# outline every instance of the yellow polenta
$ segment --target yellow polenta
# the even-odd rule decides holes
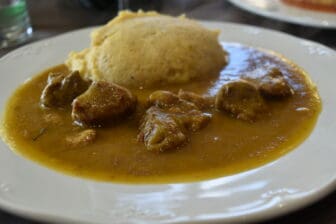
[[[91,46],[79,52],[71,52],[66,62],[69,69],[74,70],[78,70],[82,76],[95,80],[104,80],[114,82],[121,85],[129,87],[150,87],[162,84],[173,84],[184,83],[194,80],[201,80],[218,75],[220,70],[226,65],[226,53],[222,48],[218,42],[218,32],[209,30],[192,20],[182,17],[173,17],[165,15],[161,15],[155,12],[144,12],[140,11],[136,13],[128,11],[123,11],[106,25],[92,32],[91,37]]]

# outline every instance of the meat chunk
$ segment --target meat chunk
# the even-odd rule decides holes
[[[181,110],[182,109],[186,111],[194,109],[198,109],[196,105],[193,103],[185,100],[181,100],[177,95],[171,92],[162,90],[160,90],[153,92],[149,97],[149,101],[150,105],[153,105],[161,108],[168,109],[172,107],[173,106],[177,107]]]
[[[207,126],[207,125],[211,119],[211,114],[202,112],[199,110],[191,110],[191,111],[179,113],[171,113],[171,115],[180,125],[180,126],[189,131],[195,132]]]
[[[152,106],[147,110],[145,115],[142,120],[140,127],[140,132],[137,139],[144,142],[148,150],[153,151],[165,151],[175,149],[187,142],[188,138],[187,139],[188,132],[194,132],[203,128],[207,125],[211,118],[211,114],[204,113],[193,103],[179,98],[177,95],[167,91],[157,91],[150,95],[149,100]]]
[[[95,130],[93,129],[86,129],[76,134],[69,136],[66,137],[66,142],[72,147],[82,147],[87,145],[95,141],[97,135]]]
[[[223,85],[216,95],[215,104],[216,109],[223,111],[228,112],[237,118],[248,121],[252,121],[256,119],[257,115],[261,112],[265,110],[265,103],[258,90],[253,84],[247,81],[243,80],[234,81]]]
[[[131,113],[135,108],[136,103],[136,99],[128,89],[122,87],[115,84],[103,81],[98,81],[92,83],[88,90],[74,100],[72,104],[72,117],[76,124],[87,126],[97,125],[101,125],[109,120],[115,120]]]
[[[153,92],[149,97],[149,103],[152,105],[157,106],[163,108],[169,107],[169,106],[177,104],[179,101],[179,97],[171,92],[162,90],[160,90]]]
[[[138,140],[144,142],[146,149],[150,151],[161,152],[177,148],[181,146],[187,142],[187,137],[182,131],[179,125],[170,115],[166,113],[161,109],[154,106],[147,110],[142,122],[140,126],[140,132],[138,136]]]
[[[202,110],[205,110],[213,107],[214,104],[213,99],[213,98],[199,95],[192,92],[185,91],[181,89],[178,93],[178,97],[181,99],[194,103],[196,106]]]
[[[65,106],[70,105],[74,98],[86,91],[90,84],[90,81],[83,80],[78,72],[79,71],[74,71],[69,74],[56,73],[52,73],[49,75],[47,84],[42,93],[41,98],[41,102],[42,106],[47,107],[61,107]]]
[[[157,107],[164,109],[163,111],[173,117],[173,119],[177,121],[180,125],[188,130],[192,131],[196,131],[206,126],[209,121],[210,121],[211,115],[207,113],[203,113],[197,105],[193,102],[182,99],[177,95],[171,92],[159,90],[152,93],[149,98],[150,104]],[[201,96],[190,92],[188,92],[192,97],[196,96],[199,104],[201,103]]]
[[[259,80],[260,82],[259,87],[261,94],[265,96],[266,97],[284,97],[289,96],[294,94],[294,91],[285,79],[283,75],[279,69],[275,68],[273,68],[264,76]]]

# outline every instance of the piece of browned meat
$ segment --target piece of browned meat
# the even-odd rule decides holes
[[[96,130],[92,129],[87,129],[80,132],[66,137],[66,141],[69,146],[74,147],[82,147],[87,145],[95,141],[97,135]]]
[[[170,108],[173,106],[178,106],[179,108],[187,111],[193,109],[198,109],[196,105],[194,103],[184,100],[180,99],[177,95],[169,91],[160,90],[153,92],[149,97],[149,101],[150,105],[156,106],[161,108],[166,109]]]
[[[214,105],[214,99],[211,97],[207,97],[196,94],[192,92],[186,91],[185,91],[181,89],[178,93],[178,97],[181,99],[194,103],[196,106],[202,110],[206,110],[212,108]]]
[[[107,122],[110,120],[115,120],[131,113],[135,109],[136,103],[136,99],[129,90],[125,88],[115,84],[103,81],[97,81],[92,83],[88,90],[74,100],[72,104],[72,117],[76,124],[87,126],[92,126],[101,125],[105,122]]]
[[[235,117],[242,120],[251,121],[255,120],[257,116],[260,112],[264,111],[266,106],[263,99],[255,85],[247,81],[243,80],[237,80],[223,85],[216,95],[215,104],[216,109],[227,112],[231,114]]]
[[[164,109],[164,112],[168,113],[182,126],[188,130],[192,131],[196,131],[206,126],[212,116],[208,113],[205,113],[200,110],[203,108],[198,107],[194,102],[182,99],[177,95],[171,92],[167,91],[160,90],[152,93],[149,97],[150,104],[158,107]],[[200,98],[202,96],[196,95]],[[191,93],[195,95],[197,94]]]
[[[82,79],[78,71],[74,71],[69,74],[57,73],[52,73],[49,75],[47,84],[42,93],[41,98],[41,102],[42,106],[47,107],[61,107],[65,106],[70,105],[74,98],[81,94],[88,89],[91,82],[86,80]]]
[[[181,146],[187,142],[187,137],[183,132],[179,124],[173,118],[171,115],[166,113],[161,109],[155,106],[153,106],[147,110],[141,123],[140,128],[140,132],[138,136],[138,140],[144,142],[144,143],[148,151],[161,152],[177,148]]]
[[[175,113],[171,113],[171,115],[180,125],[180,126],[189,131],[195,132],[207,126],[207,125],[211,119],[212,115],[209,113],[205,113],[199,110],[191,110],[191,111],[179,113],[173,112]]]
[[[151,95],[149,97],[149,104],[163,108],[164,108],[168,107],[172,105],[176,105],[179,101],[180,100],[178,96],[175,94],[169,91],[162,90],[158,90],[151,93]]]
[[[259,88],[261,93],[266,97],[284,97],[289,96],[294,94],[294,91],[285,79],[283,75],[280,70],[276,68],[272,68],[268,73],[259,80]]]
[[[148,150],[153,151],[165,151],[175,149],[187,142],[187,138],[188,132],[194,132],[203,128],[207,125],[211,118],[210,114],[202,112],[194,103],[181,99],[175,94],[168,91],[155,91],[150,95],[149,100],[151,107],[147,110],[145,115],[142,120],[138,137],[138,141],[143,141]]]

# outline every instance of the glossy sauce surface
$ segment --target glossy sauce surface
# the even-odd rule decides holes
[[[70,114],[70,108],[62,110],[48,109],[42,109],[39,102],[41,93],[50,72],[68,72],[64,64],[47,70],[36,76],[18,88],[9,100],[5,114],[3,128],[4,137],[13,150],[38,162],[49,167],[77,176],[107,181],[131,183],[167,183],[193,181],[218,177],[233,174],[257,167],[278,158],[293,149],[309,135],[315,124],[321,108],[321,104],[317,91],[308,78],[299,68],[282,57],[278,56],[273,53],[255,49],[236,44],[224,44],[224,48],[229,52],[229,63],[217,78],[206,82],[196,82],[185,85],[160,87],[162,89],[173,91],[181,89],[192,91],[200,94],[215,95],[219,87],[227,82],[242,77],[257,77],[265,74],[265,70],[274,67],[279,67],[296,93],[287,99],[267,101],[269,111],[254,122],[247,122],[235,119],[228,114],[216,111],[207,127],[191,135],[188,144],[181,148],[174,151],[163,153],[154,153],[146,151],[145,146],[136,140],[139,123],[139,116],[133,116],[117,124],[102,128],[97,128],[97,138],[95,142],[83,147],[70,147],[65,138],[84,129],[73,125]],[[145,90],[140,87],[131,91],[138,97],[140,103],[144,102],[148,96],[154,90]]]

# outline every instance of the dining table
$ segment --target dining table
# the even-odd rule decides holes
[[[282,32],[319,43],[336,50],[336,28],[315,27],[294,24],[274,19],[268,18],[240,9],[229,1],[220,0],[129,0],[122,7],[118,1],[70,0],[27,0],[27,5],[33,30],[33,37],[21,46],[30,43],[78,29],[86,27],[102,25],[117,15],[118,11],[121,7],[133,10],[155,10],[165,14],[176,15],[184,14],[188,17],[199,20],[223,22],[237,23],[260,27]],[[285,224],[295,223],[316,224],[336,224],[336,192],[335,190],[323,198],[303,208],[270,220],[265,220],[260,223]],[[4,207],[4,211],[0,209],[0,224],[22,224],[45,223],[35,220],[31,220],[9,213]],[[0,49],[0,57],[1,57],[20,46],[9,47],[11,48]]]

